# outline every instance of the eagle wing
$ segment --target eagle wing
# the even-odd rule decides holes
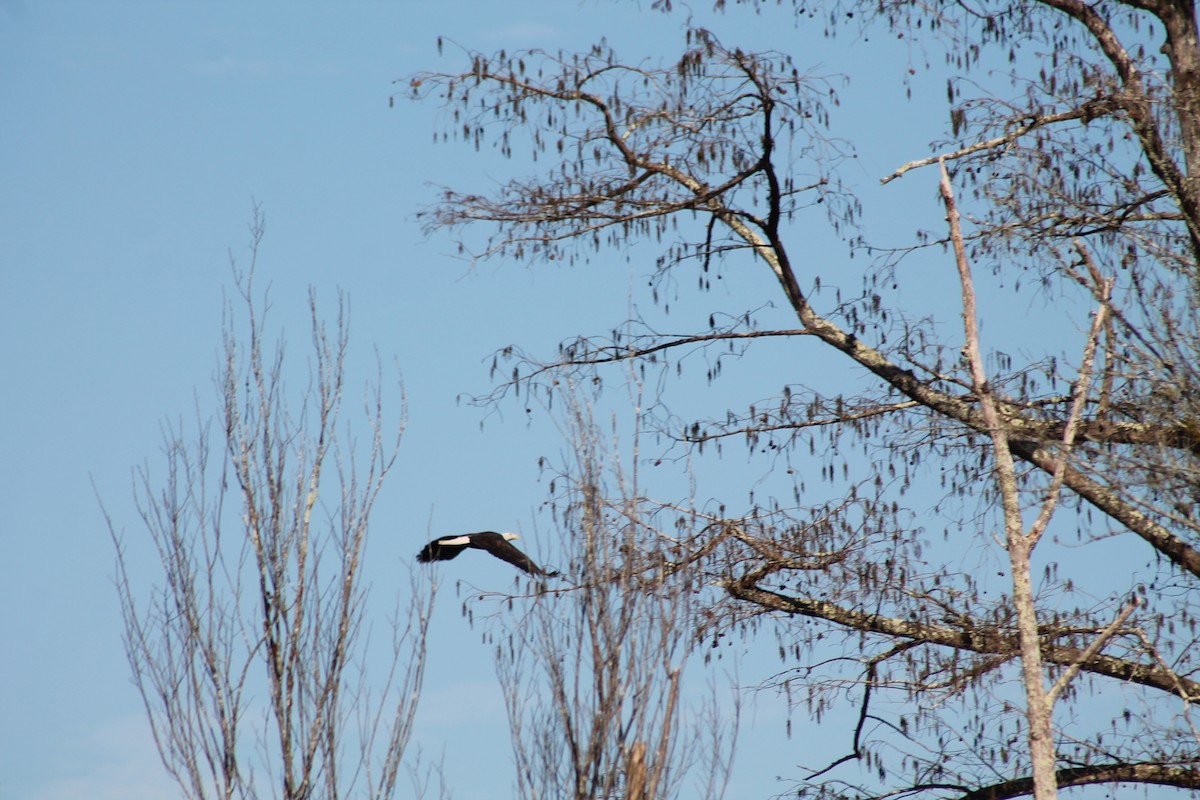
[[[555,577],[558,573],[545,571],[535,563],[524,553],[502,537],[498,536],[494,538],[489,537],[476,544],[486,550],[494,556],[513,565],[530,574],[545,577]]]

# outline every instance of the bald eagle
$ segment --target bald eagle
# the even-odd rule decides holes
[[[467,548],[481,549],[502,560],[507,562],[532,575],[544,577],[556,577],[559,572],[547,572],[534,563],[529,557],[509,542],[518,538],[517,534],[508,532],[503,533],[486,531],[456,536],[447,536],[436,539],[426,545],[417,555],[417,561],[424,563],[454,559]]]

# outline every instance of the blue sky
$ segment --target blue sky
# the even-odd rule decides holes
[[[382,565],[409,558],[430,534],[494,528],[535,534],[541,498],[536,459],[565,451],[551,423],[527,422],[516,407],[491,415],[456,398],[488,391],[490,353],[514,342],[540,353],[575,333],[606,330],[626,316],[631,294],[653,267],[653,255],[609,254],[604,270],[463,263],[447,235],[424,236],[413,215],[435,197],[437,185],[486,186],[514,169],[492,153],[432,143],[436,109],[390,97],[414,71],[462,66],[434,46],[439,34],[472,49],[584,49],[600,35],[632,58],[673,57],[683,47],[684,16],[655,14],[629,3],[516,0],[512,2],[70,2],[2,0],[0,9],[0,322],[5,382],[0,420],[5,452],[0,474],[0,800],[65,800],[172,796],[172,787],[158,763],[124,659],[109,540],[96,491],[139,557],[131,469],[160,458],[161,422],[212,410],[223,293],[230,288],[229,252],[244,258],[252,203],[261,203],[268,219],[259,278],[270,282],[274,324],[303,344],[308,286],[329,309],[339,289],[349,296],[357,366],[370,370],[376,352],[399,365],[411,406],[400,461],[375,517],[374,552]],[[416,744],[429,756],[499,736],[493,775],[448,771],[456,798],[507,797],[505,725],[488,648],[461,617],[452,578],[485,587],[511,578],[483,561],[463,561],[442,590]],[[848,86],[836,126],[860,139],[861,159],[847,171],[870,198],[879,177],[928,152],[929,115],[940,115],[944,83],[918,84],[916,105],[905,105],[902,77],[909,54],[893,45]],[[831,44],[776,18],[741,13],[709,19],[724,41],[751,49],[785,47],[807,68],[864,43],[850,36]],[[759,797],[781,788],[771,779],[797,760],[778,748],[782,716],[768,703],[750,703],[735,787]],[[920,204],[924,225],[935,223],[932,175],[894,183],[887,203]],[[874,217],[877,232],[912,232],[917,222]],[[776,374],[753,391],[765,395],[783,381]],[[728,311],[742,311],[742,298],[727,296]]]

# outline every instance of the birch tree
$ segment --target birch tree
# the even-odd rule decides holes
[[[774,279],[773,301],[791,312],[788,324],[759,324],[762,314],[713,314],[706,329],[667,335],[643,318],[621,320],[610,335],[579,334],[545,357],[510,348],[492,402],[520,392],[561,393],[561,376],[587,376],[602,388],[604,372],[622,361],[670,386],[691,354],[706,355],[706,381],[720,380],[723,357],[750,358],[774,341],[762,373],[783,376],[750,405],[690,418],[673,415],[666,397],[651,428],[664,442],[661,456],[720,457],[742,442],[750,455],[745,488],[724,487],[693,507],[671,567],[719,590],[698,593],[703,631],[777,636],[783,666],[775,681],[796,711],[813,720],[849,703],[858,722],[845,732],[845,757],[805,767],[796,788],[807,797],[1053,797],[1058,788],[1095,784],[1200,788],[1195,614],[1200,562],[1200,426],[1197,312],[1200,302],[1200,59],[1194,6],[1187,2],[1043,2],[794,5],[798,38],[855,24],[880,26],[944,51],[957,72],[1003,68],[989,95],[969,95],[965,78],[947,84],[948,128],[931,128],[936,151],[903,160],[882,182],[924,180],[941,195],[915,241],[885,249],[870,241],[870,221],[839,173],[854,144],[837,126],[835,85],[810,75],[785,52],[754,52],[693,28],[677,60],[657,64],[598,46],[582,54],[467,52],[462,69],[414,76],[410,92],[441,104],[447,134],[517,159],[532,151],[533,171],[487,190],[449,188],[425,216],[431,228],[486,232],[472,257],[604,265],[607,249],[636,241],[661,243],[651,285],[707,288],[757,267]],[[867,270],[809,253],[805,237],[819,226],[878,256]],[[909,312],[904,278],[955,288],[956,306]],[[804,369],[806,360],[828,357],[845,368],[819,377]],[[1037,316],[1012,313],[1037,299]]]

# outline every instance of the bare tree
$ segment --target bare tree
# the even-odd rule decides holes
[[[289,389],[282,341],[272,347],[265,326],[268,307],[252,283],[265,220],[255,209],[249,268],[234,267],[238,299],[227,310],[219,392],[223,408],[215,421],[200,421],[192,437],[177,425],[165,429],[165,473],[142,468],[134,486],[143,524],[156,548],[160,570],[147,605],[142,602],[142,581],[112,520],[108,524],[117,548],[117,584],[124,618],[127,655],[163,762],[187,798],[392,798],[419,696],[433,590],[413,577],[411,605],[397,609],[389,625],[390,646],[371,643],[367,587],[363,573],[370,515],[397,452],[402,423],[389,434],[379,385],[367,396],[366,421],[371,433],[365,454],[348,445],[340,428],[349,327],[341,305],[333,332],[322,325],[311,293],[312,341],[310,372],[299,395]]]
[[[623,61],[602,45],[580,55],[469,53],[469,69],[412,78],[412,94],[443,103],[448,131],[479,146],[490,138],[510,157],[526,144],[551,165],[487,194],[449,190],[427,216],[430,227],[491,226],[479,255],[558,261],[635,239],[664,242],[656,279],[706,288],[752,262],[770,271],[794,323],[763,327],[754,313],[710,316],[708,330],[662,336],[644,319],[629,320],[612,336],[573,338],[550,360],[507,350],[517,367],[490,400],[517,388],[554,394],[562,374],[593,374],[616,361],[660,370],[668,387],[689,353],[708,352],[706,380],[718,379],[723,353],[751,358],[764,340],[791,345],[796,358],[768,363],[787,383],[780,394],[700,420],[660,413],[657,432],[696,457],[740,442],[769,465],[748,477],[744,495],[725,490],[691,511],[699,521],[671,564],[724,591],[698,595],[711,618],[753,633],[764,618],[793,620],[775,628],[785,665],[776,682],[813,717],[853,697],[858,710],[846,757],[811,769],[801,788],[821,796],[1051,797],[1056,787],[1126,783],[1200,789],[1196,617],[1200,546],[1200,363],[1199,55],[1195,8],[1185,0],[1086,4],[1048,0],[1033,3],[795,5],[800,20],[863,16],[932,46],[943,41],[956,68],[1002,65],[1016,89],[964,99],[961,80],[949,83],[951,129],[942,153],[903,164],[884,182],[942,162],[942,198],[949,216],[911,244],[885,251],[853,297],[843,288],[849,264],[816,262],[803,248],[807,230],[824,225],[858,238],[861,209],[836,172],[850,145],[830,135],[832,87],[801,72],[784,53],[749,53],[695,29],[680,60],[662,65]],[[904,306],[901,277],[916,258],[959,287],[961,335]],[[1045,312],[1014,325],[1009,304],[991,303],[992,341],[984,341],[977,262],[991,267],[984,291],[1047,292]],[[815,376],[794,366],[825,352],[848,368]],[[954,187],[971,197],[966,224]]]
[[[696,573],[670,569],[681,528],[689,523],[673,509],[649,506],[637,491],[636,469],[627,475],[614,468],[625,460],[593,421],[586,403],[568,403],[575,464],[555,477],[555,524],[572,534],[563,537],[570,566],[565,584],[540,587],[524,613],[504,615],[495,655],[513,736],[519,797],[644,800],[682,796],[716,798],[724,794],[736,731],[736,709],[724,709],[718,695],[685,691],[685,675],[695,676],[699,644],[690,596],[698,590]]]

